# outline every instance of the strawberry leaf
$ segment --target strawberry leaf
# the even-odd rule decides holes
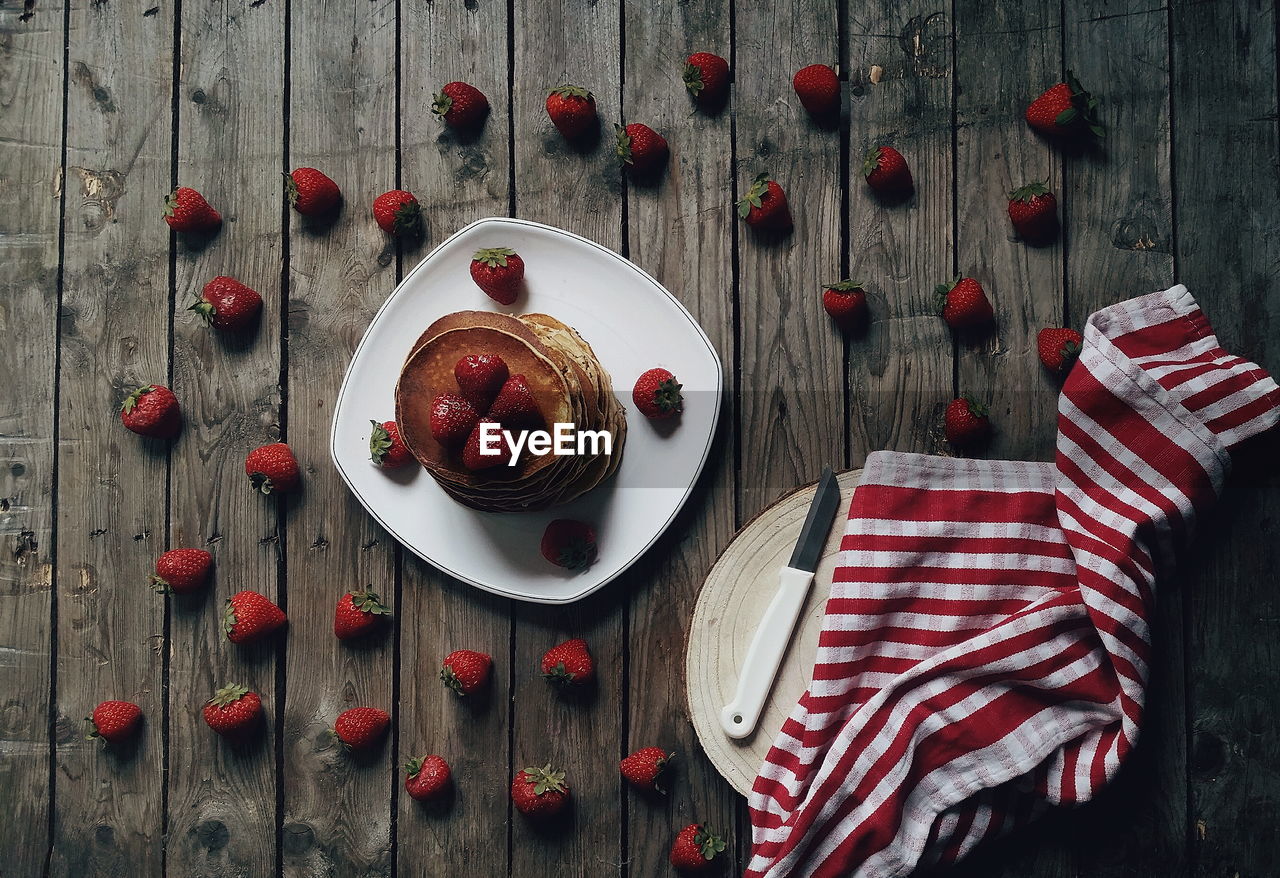
[[[696,96],[704,89],[705,85],[702,77],[701,68],[697,65],[686,63],[683,69],[683,82],[690,93]]]
[[[453,103],[453,99],[443,92],[434,95],[431,107],[432,113],[443,119],[444,116],[451,110]]]

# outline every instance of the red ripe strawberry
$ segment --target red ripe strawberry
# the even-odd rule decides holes
[[[899,197],[910,193],[914,187],[913,179],[905,158],[895,149],[888,146],[875,146],[865,155],[862,170],[867,183],[877,194],[888,197]]]
[[[867,323],[868,313],[866,295],[861,283],[847,279],[824,286],[823,303],[824,309],[842,330],[852,331],[862,328]]]
[[[136,704],[127,701],[111,700],[99,703],[87,720],[91,727],[87,735],[89,739],[100,738],[109,743],[115,744],[132,737],[138,729],[142,719],[142,712]]]
[[[688,872],[700,872],[710,869],[716,857],[726,849],[726,843],[701,824],[691,824],[682,830],[677,836],[670,851],[669,860],[676,869]]]
[[[171,438],[177,434],[182,424],[182,417],[177,398],[166,386],[151,384],[136,389],[125,399],[120,408],[122,422],[126,428],[140,435],[156,438]]]
[[[774,230],[785,230],[791,228],[793,224],[788,202],[784,190],[764,172],[755,178],[742,199],[736,205],[739,214],[750,226]]]
[[[669,157],[669,148],[666,140],[646,125],[639,123],[631,123],[624,127],[615,125],[616,139],[616,153],[623,166],[630,169],[633,175],[643,177],[651,174],[663,165]]]
[[[546,110],[553,124],[565,139],[572,141],[581,137],[598,123],[594,97],[587,89],[573,85],[562,85],[551,91],[546,100]]]
[[[452,128],[467,130],[476,128],[481,124],[489,112],[490,106],[486,96],[475,87],[465,82],[455,81],[447,84],[434,96],[431,111]]]
[[[317,169],[304,167],[295,169],[291,174],[286,175],[286,195],[290,203],[299,214],[308,217],[325,215],[331,212],[339,203],[341,196],[339,188],[333,180]]]
[[[197,314],[208,324],[218,330],[236,332],[246,329],[256,320],[263,307],[263,300],[257,292],[232,277],[217,276],[206,284],[199,299],[187,309]]]
[[[414,459],[412,453],[402,439],[398,425],[395,421],[387,421],[380,424],[371,420],[371,432],[369,445],[372,462],[384,469],[392,469],[401,467],[411,463]]]
[[[969,329],[990,323],[994,317],[994,312],[981,285],[975,279],[958,277],[950,284],[940,284],[935,289],[942,316],[949,326],[957,330]]]
[[[978,444],[985,440],[990,434],[990,423],[986,406],[968,397],[962,397],[952,401],[945,410],[944,425],[945,435],[948,442],[959,447],[966,447]]]
[[[683,72],[683,81],[696,102],[703,109],[714,110],[723,106],[728,95],[729,83],[729,65],[723,57],[707,52],[698,52],[688,56]]]
[[[486,248],[476,251],[470,264],[470,274],[475,283],[491,298],[503,305],[511,305],[519,295],[524,276],[524,262],[516,252],[510,248],[500,247],[498,248]]]
[[[508,367],[499,355],[487,353],[475,355],[468,355],[459,360],[455,366],[454,375],[461,392],[478,410],[486,410],[509,377]]]
[[[1023,186],[1009,193],[1008,214],[1017,234],[1029,243],[1036,244],[1048,242],[1054,238],[1058,230],[1057,203],[1054,194],[1050,192],[1045,183],[1035,182]]]
[[[810,115],[821,119],[833,117],[838,114],[840,106],[840,83],[837,75],[831,67],[821,64],[813,64],[798,71],[793,78],[793,87],[803,106]]]
[[[166,551],[157,560],[154,573],[151,578],[153,588],[163,593],[189,594],[206,586],[212,569],[212,555],[206,550],[190,548],[184,548]]]
[[[299,481],[299,467],[291,449],[287,443],[279,442],[264,445],[252,450],[246,457],[245,470],[255,488],[264,494],[279,493],[286,493],[295,489]]]
[[[1086,133],[1099,137],[1105,136],[1105,130],[1096,117],[1098,101],[1081,86],[1069,70],[1066,82],[1061,82],[1046,90],[1029,105],[1025,114],[1026,120],[1031,127],[1049,136],[1073,136]]]
[[[644,416],[651,419],[663,419],[671,417],[682,412],[683,398],[681,392],[682,386],[670,371],[662,368],[653,368],[643,373],[637,380],[633,388],[633,402]]]
[[[388,713],[380,709],[369,707],[356,707],[342,712],[337,718],[333,732],[345,747],[351,750],[365,750],[375,746],[387,731],[390,724],[390,717]]]
[[[166,196],[164,217],[169,226],[177,232],[192,234],[205,234],[214,232],[222,225],[222,219],[219,213],[213,209],[199,192],[188,187],[178,187]]]
[[[541,662],[541,671],[544,677],[558,685],[582,686],[595,680],[594,662],[585,641],[581,639],[572,639],[552,647],[543,655]]]
[[[554,768],[548,763],[541,767],[531,767],[523,769],[516,774],[511,787],[511,797],[516,807],[522,814],[537,818],[548,818],[562,811],[569,799],[570,793],[565,771]]]
[[[471,471],[481,471],[501,466],[510,466],[512,447],[501,430],[501,425],[496,421],[486,418],[478,423],[467,438],[462,451],[462,460],[464,467]],[[481,432],[486,425],[493,425],[493,437],[488,443],[489,453],[481,453]]]
[[[504,384],[489,410],[487,417],[496,420],[506,428],[533,428],[543,424],[544,420],[524,375],[512,375]]]
[[[373,202],[373,214],[378,225],[389,234],[400,236],[414,236],[422,234],[422,218],[419,203],[413,194],[404,190],[391,190],[378,196]]]
[[[229,641],[239,644],[246,644],[258,641],[275,631],[285,624],[287,620],[285,613],[274,603],[266,597],[254,591],[240,591],[226,601],[223,622],[223,629]]]
[[[1037,337],[1038,356],[1046,368],[1059,374],[1068,372],[1081,350],[1083,339],[1080,333],[1070,328],[1046,328],[1040,330]]]
[[[338,639],[347,640],[367,635],[379,626],[380,617],[390,615],[390,609],[382,603],[379,595],[371,590],[358,590],[343,595],[336,606],[334,622],[334,634]]]
[[[661,785],[661,778],[667,766],[674,757],[675,753],[670,753],[659,747],[645,747],[633,753],[620,762],[620,773],[631,783],[639,789],[652,792],[665,792]]]
[[[437,396],[432,400],[430,412],[430,428],[433,438],[444,445],[452,447],[462,445],[478,425],[479,415],[472,403],[462,396],[450,393],[444,393]]]
[[[476,651],[463,649],[453,651],[445,658],[440,674],[442,682],[460,696],[472,695],[487,685],[491,674],[492,658],[487,654]]]
[[[411,759],[404,765],[406,773],[405,788],[409,795],[417,801],[426,801],[436,798],[447,789],[451,781],[451,771],[447,762],[440,755],[430,755]]]
[[[259,695],[242,685],[233,683],[220,688],[206,704],[203,710],[203,715],[206,722],[215,732],[227,737],[238,737],[248,732],[259,723],[262,713],[262,707]]]
[[[544,558],[553,564],[573,570],[585,568],[595,560],[597,550],[596,533],[590,525],[580,521],[569,519],[557,519],[548,524],[541,539],[540,550]]]

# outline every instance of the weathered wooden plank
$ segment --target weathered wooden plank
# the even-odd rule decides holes
[[[853,464],[873,450],[932,451],[939,447],[941,410],[951,395],[953,361],[950,334],[938,313],[933,290],[953,269],[951,125],[951,26],[949,4],[924,0],[905,2],[847,3],[845,16],[850,98],[849,201],[849,272],[867,286],[872,318],[864,336],[851,339],[848,348],[849,417]],[[912,166],[917,193],[903,205],[881,205],[866,185],[860,169],[867,149],[882,143],[896,146]],[[872,68],[881,67],[878,84],[872,82]]]
[[[58,515],[55,523],[57,560],[57,752],[51,873],[57,876],[108,873],[160,874],[162,852],[163,670],[165,607],[145,587],[153,559],[164,543],[168,443],[143,439],[125,431],[118,421],[118,404],[131,390],[144,383],[167,383],[169,236],[160,216],[161,195],[170,187],[170,111],[173,21],[169,9],[152,16],[121,14],[101,3],[73,3],[67,40],[68,68],[64,289],[60,326]],[[82,718],[106,696],[131,700],[141,705],[147,720],[136,745],[111,752],[84,738]]]
[[[222,604],[233,593],[247,589],[281,599],[278,566],[282,549],[278,500],[252,491],[242,464],[247,450],[281,436],[280,349],[282,222],[281,185],[284,109],[284,10],[280,4],[208,1],[183,3],[181,74],[177,93],[178,181],[202,191],[225,218],[221,233],[202,250],[177,243],[173,361],[175,390],[186,404],[187,428],[172,458],[170,543],[174,546],[207,546],[215,558],[214,588],[200,600],[171,602],[170,714],[168,870],[176,874],[228,875],[261,869],[276,858],[277,797],[275,744],[281,692],[277,690],[278,655],[287,635],[247,648],[229,644],[221,630]],[[250,337],[235,339],[218,334],[185,309],[200,293],[205,283],[217,275],[234,276],[263,294],[265,305],[260,325]],[[267,718],[263,732],[246,747],[232,747],[207,728],[199,710],[216,689],[231,681],[245,684],[262,696]],[[322,460],[303,454],[304,482]]]
[[[711,338],[726,369],[720,431],[704,477],[666,538],[629,574],[627,716],[624,752],[655,745],[676,753],[664,800],[626,789],[627,848],[624,852],[631,876],[666,874],[669,847],[676,833],[690,822],[704,822],[733,845],[737,798],[703,754],[689,720],[684,680],[675,670],[684,655],[687,624],[705,574],[734,531],[734,362],[733,291],[724,279],[732,258],[733,225],[737,220],[728,196],[733,187],[730,110],[711,115],[694,111],[680,75],[686,57],[693,51],[711,51],[727,59],[732,54],[728,0],[703,0],[688,4],[639,4],[626,7],[623,112],[627,122],[643,122],[666,135],[673,150],[667,173],[658,184],[627,186],[629,257],[659,280],[689,308]],[[687,403],[700,404],[695,394]]]
[[[284,766],[283,862],[285,875],[389,875],[393,838],[389,778],[397,770],[392,744],[356,759],[329,734],[337,715],[350,707],[373,706],[392,712],[394,634],[390,627],[358,643],[338,642],[333,633],[334,607],[340,596],[354,589],[371,588],[390,604],[396,587],[393,543],[348,490],[327,458],[334,399],[351,355],[373,313],[395,285],[395,266],[378,258],[388,241],[368,212],[373,198],[393,185],[396,162],[396,3],[383,0],[351,7],[310,4],[293,7],[291,21],[289,167],[315,167],[334,178],[346,200],[338,217],[309,224],[290,210],[288,357],[289,442],[309,465],[303,501],[288,507],[286,566],[290,585],[290,626],[284,709]],[[394,415],[370,410],[368,418],[383,421]]]
[[[11,811],[0,827],[0,850],[14,875],[36,874],[43,868],[48,849],[48,811],[50,803],[49,702],[51,695],[52,498],[54,481],[54,399],[47,389],[55,385],[60,213],[64,21],[61,11],[45,11],[38,20],[14,5],[0,11],[0,128],[8,141],[0,158],[0,236],[7,265],[0,287],[0,334],[6,355],[0,361],[0,386],[7,388],[8,409],[0,414],[0,664],[0,785]]]
[[[1176,254],[1181,279],[1197,296],[1227,349],[1280,371],[1280,299],[1276,292],[1280,271],[1280,176],[1275,159],[1280,150],[1276,119],[1276,10],[1272,2],[1239,2],[1202,5],[1175,3],[1172,10],[1173,122]],[[1202,539],[1197,560],[1185,578],[1190,636],[1187,655],[1191,730],[1189,773],[1194,875],[1274,875],[1280,864],[1275,828],[1280,819],[1280,732],[1274,719],[1280,714],[1280,660],[1275,647],[1276,620],[1280,615],[1273,574],[1280,560],[1274,525],[1280,513],[1280,479],[1273,464],[1276,451],[1274,437],[1238,460],[1231,488]]]
[[[424,807],[399,790],[398,866],[401,875],[430,874],[438,863],[463,863],[475,875],[506,875],[508,859],[507,837],[509,766],[511,603],[446,577],[407,552],[402,552],[400,663],[399,766],[412,757],[435,753],[444,756],[453,770],[455,794],[446,808]],[[402,182],[420,197],[430,246],[466,223],[485,216],[506,215],[509,208],[509,80],[507,50],[508,5],[500,0],[483,0],[472,4],[442,3],[401,5],[401,88]],[[447,82],[460,79],[471,83],[487,95],[492,111],[481,131],[458,136],[428,111],[433,95]],[[444,656],[461,647],[491,653],[495,662],[492,688],[487,696],[460,701],[436,675]],[[405,254],[403,269],[408,270],[420,254]]]
[[[565,873],[603,875],[621,872],[621,781],[616,767],[622,739],[623,608],[626,600],[620,588],[611,588],[569,607],[517,606],[515,618],[512,694],[513,769],[550,760],[567,769],[577,805],[556,831],[543,831],[516,816],[512,835],[512,877],[543,875],[546,862],[556,862]],[[617,250],[621,248],[621,177],[612,147],[611,125],[620,115],[620,12],[617,0],[556,5],[528,0],[517,0],[512,13],[515,43],[513,93],[516,215],[562,227]],[[589,642],[596,660],[599,685],[588,698],[558,696],[539,675],[539,658],[547,648],[570,637],[582,637]],[[545,115],[544,100],[550,89],[568,81],[593,91],[601,121],[599,140],[573,146],[563,140]]]
[[[1050,459],[1054,449],[1057,382],[1038,362],[1036,338],[1039,328],[1061,325],[1063,314],[1063,252],[1061,238],[1035,246],[1015,237],[1007,212],[1008,195],[1014,188],[1044,180],[1055,194],[1062,191],[1062,162],[1059,151],[1030,129],[1022,116],[1030,99],[1061,78],[1061,10],[1059,0],[1031,0],[1021,3],[994,3],[966,0],[955,3],[955,115],[957,251],[957,270],[982,282],[996,312],[995,327],[978,338],[959,339],[958,390],[988,404],[995,429],[987,454],[997,458]]]

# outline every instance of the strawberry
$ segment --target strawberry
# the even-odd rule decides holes
[[[831,67],[821,64],[814,64],[797,71],[793,78],[793,87],[803,106],[811,116],[821,119],[829,118],[838,115],[840,104],[840,83],[837,75]]]
[[[1083,340],[1080,333],[1070,328],[1044,328],[1039,331],[1037,338],[1038,357],[1047,369],[1060,374],[1068,372],[1081,350]]]
[[[370,590],[358,590],[343,595],[336,606],[334,622],[334,635],[342,641],[367,635],[379,626],[380,617],[390,615],[390,609],[382,603],[379,595]]]
[[[472,695],[487,685],[491,675],[492,659],[488,654],[464,649],[451,652],[444,660],[440,675],[442,682],[460,696]]]
[[[986,406],[968,397],[954,399],[947,407],[944,418],[944,430],[947,441],[958,447],[966,447],[979,444],[990,435],[990,423]]]
[[[246,457],[245,470],[255,488],[264,494],[279,493],[286,493],[295,489],[299,481],[299,470],[297,462],[289,445],[282,442],[265,444],[253,450]]]
[[[590,565],[595,559],[597,547],[595,530],[589,525],[583,522],[569,519],[557,519],[548,524],[541,539],[540,550],[544,558],[553,564],[572,570],[582,569]]]
[[[433,437],[444,446],[458,446],[463,444],[478,424],[479,415],[472,403],[462,396],[451,393],[444,393],[437,396],[432,400],[430,412],[430,429]]]
[[[261,721],[262,707],[259,695],[240,684],[231,683],[217,690],[213,698],[207,702],[203,710],[203,715],[206,722],[215,732],[227,737],[238,737],[249,731]]]
[[[177,398],[168,388],[161,385],[150,384],[140,387],[132,392],[120,406],[121,420],[126,428],[140,435],[156,438],[173,438],[181,428],[182,416]]]
[[[864,327],[868,318],[866,295],[861,283],[848,279],[824,286],[823,301],[824,309],[842,330],[853,331]]]
[[[490,453],[480,453],[481,429],[488,423],[500,429],[500,424],[496,421],[486,418],[478,423],[467,438],[462,451],[462,460],[464,467],[471,471],[481,471],[500,466],[509,466],[512,450],[511,445],[500,431],[495,431],[494,438],[489,441]]]
[[[448,764],[440,755],[430,755],[411,759],[406,762],[404,767],[406,772],[405,788],[409,795],[417,801],[426,801],[436,798],[447,789],[451,781],[451,772]]]
[[[387,731],[390,724],[390,717],[388,713],[380,709],[369,707],[356,707],[344,711],[338,716],[332,731],[346,749],[357,751],[366,750],[376,745]]]
[[[238,644],[246,644],[258,641],[275,631],[285,624],[287,620],[285,613],[274,603],[266,597],[254,591],[242,591],[235,594],[226,601],[223,622],[223,629],[229,641]]]
[[[157,559],[154,573],[151,578],[153,588],[162,593],[189,594],[206,586],[212,569],[212,555],[206,550],[190,548],[168,550]]]
[[[164,217],[169,226],[177,232],[191,234],[209,234],[220,228],[222,221],[220,214],[212,208],[200,193],[188,187],[178,187],[166,196],[165,203]]]
[[[566,779],[566,774],[563,770],[555,769],[548,762],[545,766],[525,768],[518,772],[512,782],[511,797],[516,807],[521,813],[531,817],[540,818],[550,817],[561,812],[569,800],[570,792]]]
[[[402,439],[398,425],[394,420],[381,423],[371,420],[371,431],[369,446],[372,462],[384,469],[393,469],[402,467],[412,462],[415,458]]]
[[[594,97],[591,92],[584,88],[567,84],[558,87],[550,92],[546,100],[546,110],[553,124],[564,138],[571,141],[579,139],[598,123]]]
[[[985,325],[993,320],[994,313],[983,289],[977,281],[971,278],[958,277],[950,284],[941,284],[936,287],[935,291],[943,319],[952,329],[961,330]]]
[[[1057,203],[1054,194],[1048,189],[1046,180],[1044,183],[1034,182],[1023,186],[1010,193],[1008,205],[1008,215],[1018,235],[1031,244],[1046,243],[1054,238],[1058,230]]]
[[[726,849],[726,843],[701,824],[691,824],[680,831],[674,842],[669,855],[670,863],[678,870],[689,872],[699,872],[708,870],[717,856]]]
[[[341,193],[336,183],[321,171],[313,168],[302,167],[296,169],[290,174],[285,175],[285,183],[286,195],[290,203],[299,214],[306,217],[319,216],[330,213],[338,204],[341,198]]]
[[[683,80],[686,87],[698,105],[705,110],[716,110],[723,106],[728,94],[730,77],[728,63],[723,57],[707,52],[698,52],[688,56],[683,71]]]
[[[1027,123],[1039,132],[1051,136],[1075,136],[1086,133],[1099,137],[1105,136],[1105,130],[1096,117],[1098,101],[1081,86],[1069,70],[1066,81],[1058,83],[1045,91],[1028,106],[1025,115]]]
[[[620,773],[631,783],[643,791],[665,793],[660,782],[666,768],[675,755],[659,747],[645,747],[624,758],[620,764]]]
[[[398,236],[420,236],[423,230],[420,205],[412,193],[399,189],[386,192],[378,196],[373,203],[373,214],[377,223],[386,233]]]
[[[583,686],[595,680],[594,662],[585,641],[581,639],[571,639],[553,647],[544,654],[541,661],[541,671],[544,677],[558,685]]]
[[[447,84],[434,97],[431,109],[433,113],[450,127],[456,129],[469,130],[479,127],[489,112],[490,106],[486,96],[472,85],[458,80]]]
[[[784,190],[764,172],[755,178],[742,199],[736,205],[739,215],[749,226],[775,230],[785,230],[791,228],[793,224],[788,202]]]
[[[468,355],[459,360],[455,366],[454,373],[455,379],[463,396],[470,400],[477,409],[486,410],[509,377],[508,367],[498,354],[483,353],[476,355]]]
[[[128,701],[110,700],[101,702],[86,720],[92,726],[87,734],[88,739],[99,738],[111,744],[119,743],[133,736],[141,723],[142,713],[137,705]]]
[[[905,159],[895,148],[887,146],[875,146],[868,151],[864,158],[862,170],[868,185],[878,194],[885,197],[900,197],[910,193],[914,187],[913,178]]]
[[[631,123],[624,127],[615,125],[616,139],[616,153],[624,168],[629,168],[633,176],[642,177],[650,175],[664,164],[669,156],[669,148],[666,140],[646,125],[639,123]]]
[[[543,424],[544,420],[524,375],[513,375],[506,381],[489,409],[487,417],[496,420],[505,427],[514,428],[533,428]]]
[[[197,313],[207,324],[221,331],[234,332],[242,331],[255,322],[263,307],[262,297],[255,291],[234,278],[219,275],[206,284],[199,299],[187,309]]]
[[[637,380],[633,388],[632,398],[634,403],[644,416],[651,419],[663,419],[671,417],[682,412],[683,398],[681,392],[682,386],[670,371],[662,368],[652,368],[643,373]]]
[[[470,274],[475,283],[491,298],[503,305],[511,305],[519,295],[524,276],[524,262],[514,250],[504,247],[480,249],[476,251],[470,264]]]

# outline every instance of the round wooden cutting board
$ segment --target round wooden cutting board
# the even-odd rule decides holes
[[[789,560],[816,489],[816,483],[800,488],[768,508],[742,528],[713,566],[701,589],[692,620],[686,659],[686,686],[691,717],[701,744],[714,766],[745,797],[767,752],[784,721],[808,685],[824,611],[850,500],[862,470],[839,473],[842,500],[806,603],[756,730],[748,737],[737,741],[726,736],[719,724],[720,710],[734,697],[739,671],[758,622],[777,589],[779,571]]]

